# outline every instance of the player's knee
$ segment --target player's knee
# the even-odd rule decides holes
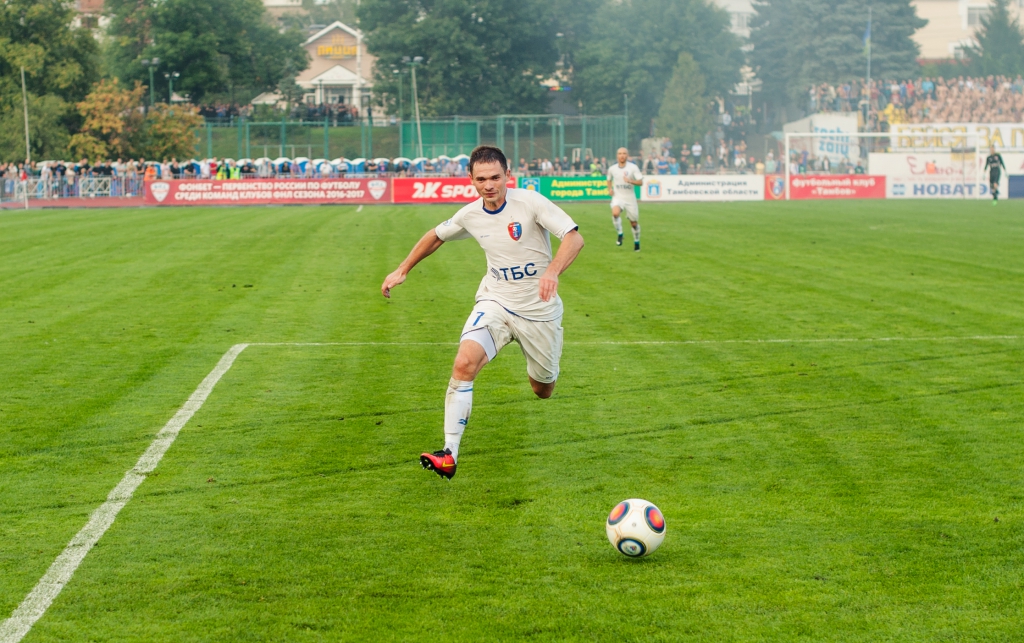
[[[479,368],[477,361],[470,356],[460,352],[456,357],[453,368],[454,374],[458,379],[466,380],[470,380],[474,378]]]

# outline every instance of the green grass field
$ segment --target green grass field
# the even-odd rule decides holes
[[[0,620],[7,618],[229,347],[240,342],[354,342],[344,346],[253,346],[244,351],[25,641],[336,641],[340,640],[737,641],[1020,641],[1024,590],[1024,268],[1024,208],[1021,203],[887,202],[643,206],[644,251],[616,248],[606,205],[568,205],[589,245],[561,282],[566,343],[559,386],[551,401],[532,398],[521,353],[511,345],[480,376],[456,477],[450,484],[419,468],[418,452],[441,446],[442,401],[457,340],[485,264],[474,241],[447,244],[386,301],[378,285],[425,230],[453,213],[455,207],[289,207],[0,212]],[[613,550],[603,533],[606,512],[628,496],[658,503],[669,522],[665,545],[648,559],[630,561]]]

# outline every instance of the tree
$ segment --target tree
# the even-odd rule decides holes
[[[58,0],[6,0],[0,9],[0,151],[4,161],[25,160],[24,117],[22,98],[21,70],[24,66],[29,105],[29,123],[33,159],[52,158],[62,155],[67,144],[70,130],[77,125],[77,116],[70,108],[69,102],[80,100],[98,75],[97,44],[89,31],[72,27],[75,14],[69,3]]]
[[[423,56],[425,63],[417,69],[418,94],[421,113],[427,116],[463,114],[544,113],[549,95],[539,81],[551,76],[558,58],[556,43],[557,23],[550,4],[544,0],[363,0],[358,13],[369,51],[377,57],[374,79],[375,93],[398,97],[398,82],[391,70],[403,66],[403,57]]]
[[[98,76],[97,43],[88,30],[72,28],[75,13],[70,4],[62,0],[5,0],[0,11],[0,108],[21,104],[20,68],[25,67],[28,92],[38,96],[53,95],[68,103],[82,99]]]
[[[81,130],[71,138],[69,147],[74,156],[90,159],[103,159],[118,156],[131,156],[141,130],[143,117],[140,108],[146,90],[138,81],[131,90],[121,87],[117,79],[100,81],[85,99],[76,105],[83,118]]]
[[[176,85],[197,103],[207,94],[233,91],[236,87],[262,91],[274,88],[280,80],[287,64],[303,70],[308,64],[308,55],[302,47],[303,35],[294,29],[282,32],[271,23],[260,0],[107,0],[106,9],[111,20],[108,30],[110,36],[107,55],[113,71],[123,81],[149,82],[149,71],[140,63],[144,59],[160,58],[156,77],[161,79],[164,72],[179,72],[181,76]]]
[[[292,105],[302,99],[303,90],[296,82],[297,72],[289,65],[287,65],[280,81],[279,81],[276,89],[285,101],[286,105],[286,110],[290,110]]]
[[[143,126],[142,145],[138,153],[148,158],[165,159],[173,157],[186,158],[191,157],[195,152],[198,141],[198,131],[205,123],[193,107],[173,106],[162,103],[156,105],[147,113]]]
[[[303,12],[288,12],[278,18],[278,22],[286,27],[304,30],[313,25],[328,25],[338,21],[350,26],[355,26],[357,22],[356,10],[359,4],[358,0],[302,0]]]
[[[1019,75],[1024,67],[1024,33],[1017,18],[1011,16],[1008,7],[1008,0],[994,0],[990,13],[982,19],[981,27],[974,36],[978,44],[966,50],[969,58],[968,67],[971,73],[981,76],[996,75]]]
[[[573,61],[573,92],[587,114],[623,113],[624,106],[623,94],[629,95],[631,140],[635,140],[649,133],[651,123],[659,112],[665,90],[683,51],[691,54],[707,84],[706,91],[713,96],[725,96],[740,79],[739,71],[744,61],[739,39],[729,31],[730,19],[728,13],[703,0],[624,0],[605,4],[595,17],[593,30]]]
[[[709,113],[709,99],[705,93],[705,81],[692,55],[687,52],[681,52],[675,69],[664,93],[656,122],[656,134],[665,137],[684,147],[691,141],[700,141],[712,126],[712,120]]]
[[[863,38],[867,27],[869,4],[873,14],[871,36],[872,73],[875,78],[907,78],[919,75],[919,48],[912,38],[915,31],[926,25],[927,21],[919,18],[910,0],[766,0],[754,4],[758,15],[753,21],[751,39],[753,50],[750,57],[753,68],[763,83],[763,97],[778,107],[800,105],[810,85],[825,82],[832,84],[866,76],[866,52]]]
[[[53,94],[42,96],[30,96],[29,100],[31,156],[32,160],[42,160],[62,158],[66,152],[69,140],[68,117],[68,104]],[[13,109],[3,111],[0,115],[0,162],[25,161],[24,113],[22,106],[19,102]]]
[[[131,90],[121,87],[117,78],[96,83],[92,92],[77,107],[83,118],[82,130],[72,137],[69,146],[75,156],[91,159],[140,156],[152,158],[187,157],[195,152],[198,128],[202,126],[203,120],[192,107],[170,106],[164,103],[155,104],[147,113],[141,108],[147,91],[137,80]]]

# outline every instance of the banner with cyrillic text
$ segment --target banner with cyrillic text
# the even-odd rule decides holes
[[[692,202],[707,201],[757,201],[765,199],[765,181],[762,175],[652,175],[644,176],[640,199],[646,202],[671,201],[688,201]]]
[[[381,178],[340,178],[334,179],[202,180],[159,180],[146,182],[144,202],[148,205],[247,205],[262,204],[266,205],[305,204],[366,204],[391,202],[391,179]]]

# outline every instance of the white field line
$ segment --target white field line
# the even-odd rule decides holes
[[[156,467],[185,425],[203,405],[217,383],[231,367],[238,356],[249,346],[292,346],[296,347],[339,346],[456,346],[456,342],[254,342],[233,345],[224,355],[185,403],[161,430],[133,468],[129,470],[103,503],[90,517],[89,521],[74,537],[37,584],[7,620],[0,623],[0,643],[19,643],[46,611],[72,577],[87,554],[109,528],[122,508],[128,503],[134,492]],[[909,342],[951,342],[1017,340],[1024,338],[1019,335],[978,335],[977,336],[858,338],[782,339],[576,342],[569,344],[584,345],[689,345],[744,344]]]
[[[362,211],[364,206],[363,205],[359,205],[356,211],[356,213],[358,213]]]
[[[187,422],[202,406],[221,377],[228,371],[239,354],[246,348],[248,344],[237,344],[229,349],[185,403],[161,430],[133,468],[127,472],[118,485],[111,491],[106,500],[92,515],[84,527],[78,532],[25,599],[7,620],[0,624],[0,643],[18,643],[46,611],[68,582],[89,551],[110,527],[121,509],[127,504],[136,489],[155,468]]]
[[[621,345],[717,345],[740,344],[805,344],[828,343],[875,343],[898,342],[956,342],[1023,340],[1023,335],[977,335],[973,336],[906,337],[860,338],[789,338],[700,340],[634,341],[592,341],[566,342],[566,345],[612,346]],[[458,342],[250,342],[250,346],[430,346],[457,346]]]

